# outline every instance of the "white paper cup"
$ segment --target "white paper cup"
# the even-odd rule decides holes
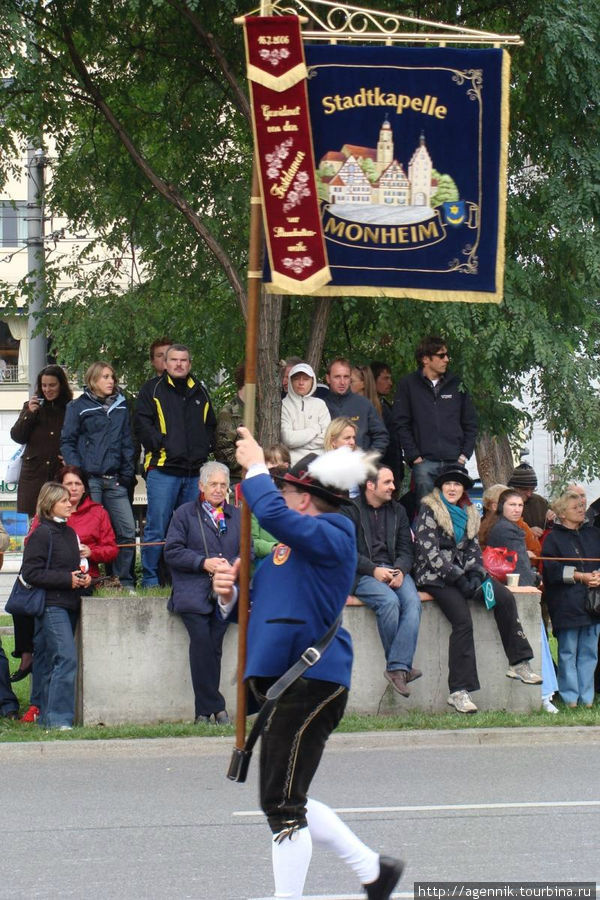
[[[508,573],[506,577],[506,583],[509,588],[516,587],[519,585],[519,573]]]

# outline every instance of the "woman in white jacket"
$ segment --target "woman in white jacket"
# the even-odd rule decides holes
[[[289,371],[288,393],[282,402],[281,433],[281,440],[290,450],[292,466],[307,454],[313,452],[319,454],[323,452],[323,441],[325,432],[330,422],[330,414],[324,401],[312,396],[316,388],[316,378],[312,367],[306,363],[298,363]]]

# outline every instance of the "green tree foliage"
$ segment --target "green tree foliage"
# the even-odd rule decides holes
[[[67,215],[76,230],[94,232],[112,250],[112,261],[91,266],[94,246],[73,263],[75,294],[64,297],[51,253],[48,325],[65,362],[78,367],[103,350],[126,368],[131,382],[139,381],[147,344],[158,333],[174,331],[192,345],[201,373],[210,378],[223,364],[231,371],[243,350],[243,274],[246,257],[251,140],[245,103],[242,35],[231,19],[248,8],[232,0],[211,4],[180,0],[101,2],[97,0],[55,0],[47,5],[25,0],[4,0],[0,7],[0,69],[15,79],[2,93],[0,179],[5,173],[16,136],[22,140],[43,126],[56,142],[48,204]],[[506,253],[505,302],[499,306],[350,298],[332,301],[324,353],[349,353],[355,361],[386,358],[399,376],[412,368],[415,342],[427,331],[446,334],[455,366],[473,393],[486,429],[514,436],[524,417],[512,404],[528,395],[530,412],[566,441],[569,458],[583,474],[599,470],[598,433],[600,250],[597,234],[600,205],[600,5],[594,0],[534,0],[401,3],[379,0],[378,8],[503,33],[521,33],[525,46],[512,49],[511,125]],[[280,356],[304,351],[310,330],[315,302],[305,297],[283,300]],[[36,59],[21,52],[33,37]],[[120,283],[128,272],[127,291]]]
[[[442,174],[433,169],[432,174],[432,178],[437,180],[436,190],[431,199],[431,206],[435,207],[447,202],[454,201],[459,199],[459,192],[455,182],[450,175]]]

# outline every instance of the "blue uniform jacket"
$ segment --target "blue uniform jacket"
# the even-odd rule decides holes
[[[260,525],[282,542],[261,565],[254,577],[248,635],[248,652],[245,677],[278,677],[297,661],[306,648],[320,639],[342,611],[353,582],[357,563],[354,525],[340,514],[302,515],[289,509],[268,474],[261,474],[244,481],[242,491]],[[350,635],[341,627],[320,661],[306,671],[304,677],[329,681],[349,687],[352,663],[352,645]]]
[[[86,389],[81,396],[67,405],[61,437],[60,451],[66,464],[80,466],[89,476],[116,475],[127,485],[131,483],[134,475],[134,450],[126,399],[123,394],[119,393],[107,413],[100,401]]]

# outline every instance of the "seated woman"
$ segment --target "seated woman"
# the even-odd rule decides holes
[[[329,411],[324,401],[313,396],[316,388],[316,378],[313,369],[306,363],[300,363],[293,366],[289,373],[288,382],[288,392],[282,401],[281,416],[281,440],[289,448],[292,466],[310,452],[319,454],[323,452],[323,442],[325,433],[331,419]]]
[[[333,419],[327,429],[324,439],[324,451],[330,451],[342,446],[349,446],[352,451],[356,450],[356,439],[357,429],[352,420],[346,417],[338,417]],[[348,491],[350,498],[356,498],[359,494],[359,486],[356,485]]]
[[[189,634],[189,657],[192,682],[195,698],[195,722],[208,724],[213,718],[216,725],[229,724],[229,717],[225,708],[225,701],[219,690],[221,667],[222,645],[227,624],[216,609],[212,586],[213,575],[224,562],[232,564],[239,554],[241,517],[240,510],[226,502],[229,485],[229,469],[223,463],[209,462],[201,466],[199,478],[199,497],[194,501],[184,503],[175,510],[166,536],[165,559],[172,575],[172,590],[168,608],[180,616]]]
[[[496,511],[499,497],[504,491],[509,490],[508,485],[497,483],[484,490],[482,498],[483,510],[482,526]],[[525,539],[527,553],[530,559],[537,558],[541,555],[541,545],[539,540],[525,521],[521,515],[516,523],[523,532]],[[479,540],[482,549],[486,546],[485,538],[481,536],[487,534],[488,529],[486,525],[484,531],[480,527]]]
[[[523,500],[519,492],[506,488],[498,497],[495,510],[487,515],[482,522],[479,533],[480,546],[504,547],[517,553],[515,572],[519,574],[519,584],[526,587],[537,586],[540,580],[538,572],[532,567],[530,556],[534,554],[527,550],[526,534],[521,525],[523,508]],[[555,714],[559,711],[552,702],[552,697],[558,686],[544,621],[541,621],[542,699],[542,708],[547,712]],[[537,538],[532,534],[532,539],[537,542]]]
[[[473,713],[478,710],[469,693],[480,688],[477,672],[472,620],[468,603],[478,592],[487,574],[482,563],[481,552],[477,537],[480,521],[479,512],[475,506],[461,507],[460,502],[466,490],[473,484],[465,468],[456,463],[444,467],[436,479],[434,490],[424,497],[416,522],[414,580],[419,588],[431,594],[452,626],[449,642],[449,692],[448,703],[461,713]],[[513,594],[503,585],[493,579],[495,603],[493,611],[509,665],[506,675],[528,684],[541,684],[541,676],[532,672],[529,661],[533,656],[532,649],[522,631]]]
[[[43,615],[36,620],[35,653],[35,668],[41,687],[39,724],[47,728],[71,729],[74,721],[77,653],[74,635],[80,609],[82,591],[90,586],[90,576],[80,570],[80,558],[79,541],[73,529],[66,525],[73,509],[67,489],[60,484],[49,482],[42,487],[38,500],[36,513],[40,524],[29,537],[23,553],[22,576],[26,583],[46,589],[46,603]]]
[[[578,494],[566,491],[551,505],[558,519],[543,543],[542,557],[562,557],[566,559],[543,559],[543,576],[545,594],[554,632],[558,643],[558,688],[565,705],[574,709],[579,703],[591,708],[594,701],[594,674],[598,657],[598,637],[600,633],[600,622],[586,612],[585,605],[588,588],[600,588],[600,567],[597,561],[587,561],[600,558],[600,530],[585,522],[585,509]]]

